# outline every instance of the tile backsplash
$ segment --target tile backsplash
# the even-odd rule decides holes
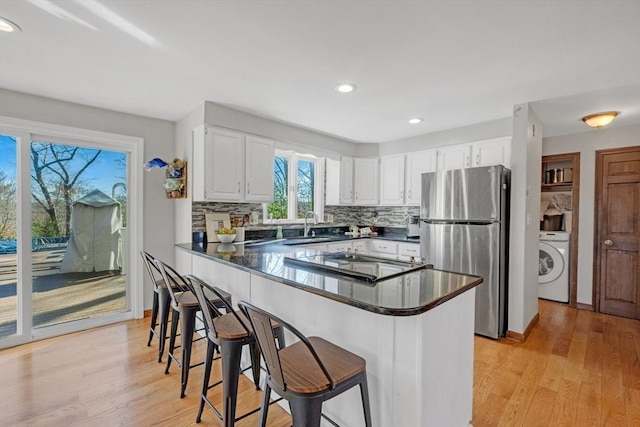
[[[327,223],[333,226],[356,225],[364,226],[373,224],[382,227],[406,227],[406,216],[419,215],[419,206],[387,206],[383,207],[377,206],[366,207],[362,206],[325,206],[325,218],[329,215],[333,215],[333,223]],[[254,228],[275,228],[276,224],[262,224],[262,204],[211,202],[192,202],[192,231],[205,231],[205,212],[229,212],[232,217],[237,216],[249,215],[253,212],[257,212],[260,219],[260,225]],[[293,227],[299,227],[299,223]]]

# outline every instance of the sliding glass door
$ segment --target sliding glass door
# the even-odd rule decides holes
[[[141,313],[140,292],[132,288],[128,266],[131,262],[131,254],[137,251],[137,238],[131,235],[131,212],[142,212],[139,203],[131,205],[132,173],[132,158],[141,154],[128,144],[73,138],[73,131],[67,131],[67,135],[24,132],[12,133],[0,127],[0,347],[75,331],[134,317],[134,306]],[[138,228],[138,220],[134,218],[134,229]]]
[[[17,335],[18,304],[17,289],[18,264],[17,259],[19,241],[17,239],[17,170],[16,159],[17,141],[15,136],[0,134],[0,339]]]
[[[32,291],[33,327],[38,328],[112,314],[128,311],[127,280],[123,262],[123,244],[126,234],[126,181],[127,153],[40,140],[30,142],[32,211],[31,220],[32,242]]]

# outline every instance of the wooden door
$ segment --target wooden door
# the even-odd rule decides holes
[[[640,217],[639,213],[640,205],[640,146],[628,148],[602,151],[597,152],[596,163],[596,233],[595,237],[596,257],[596,271],[594,288],[599,294],[595,300],[599,303],[598,312],[631,318],[640,319]]]

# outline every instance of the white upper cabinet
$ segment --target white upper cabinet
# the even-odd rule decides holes
[[[378,158],[356,158],[353,163],[354,171],[353,187],[354,189],[354,205],[378,205]]]
[[[508,168],[510,167],[511,151],[511,137],[507,137],[481,141],[473,143],[473,166],[484,166],[503,165]]]
[[[203,125],[193,130],[193,199],[205,201],[217,200],[232,201],[241,200],[244,183],[244,136],[240,133],[208,127]]]
[[[438,149],[438,170],[461,169],[471,167],[471,156],[472,144],[459,144],[455,145],[449,146]]]
[[[193,199],[197,201],[262,201],[267,202],[273,200],[273,167],[274,145],[273,141],[246,135],[242,133],[202,125],[193,130]]]
[[[274,195],[274,142],[269,140],[252,136],[246,136],[246,169],[245,200],[253,202],[269,202],[273,201]]]
[[[510,168],[511,148],[511,137],[505,137],[449,146],[438,149],[438,170],[443,170],[485,166],[491,166],[500,164]]]
[[[325,186],[325,195],[326,193],[325,205],[340,205],[340,180],[341,174],[340,167],[341,169],[340,161],[334,160],[330,158],[326,158],[325,170],[326,174]]]
[[[380,159],[380,199],[379,203],[382,205],[400,205],[404,204],[405,194],[405,155],[394,156],[384,157]]]
[[[353,189],[354,181],[354,158],[343,156],[340,162],[340,185],[339,198],[340,204],[350,205],[354,203],[354,187]]]
[[[355,158],[342,156],[340,163],[340,205],[378,205],[378,158]]]
[[[437,171],[437,155],[438,153],[436,149],[432,150],[410,153],[406,155],[405,186],[405,203],[408,205],[420,206],[421,196],[421,174]]]

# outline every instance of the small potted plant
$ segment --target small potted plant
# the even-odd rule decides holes
[[[217,236],[220,242],[223,243],[230,243],[234,241],[236,234],[236,230],[233,228],[226,228],[222,227],[217,229]]]

